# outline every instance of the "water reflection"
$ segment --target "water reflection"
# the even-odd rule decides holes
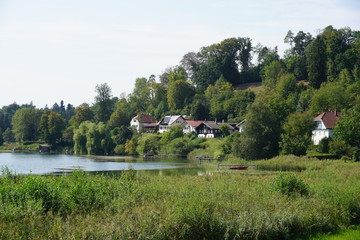
[[[18,174],[30,174],[48,175],[69,173],[75,170],[81,170],[96,173],[114,173],[132,169],[138,171],[138,174],[171,175],[200,175],[205,173],[205,169],[186,159],[170,158],[166,158],[154,159],[145,161],[141,159],[124,159],[116,157],[92,157],[76,156],[60,154],[38,154],[6,153],[0,153],[0,167],[6,167]]]

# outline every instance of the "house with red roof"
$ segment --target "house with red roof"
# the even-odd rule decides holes
[[[331,111],[329,112],[325,112],[321,114],[314,118],[315,125],[315,129],[312,132],[312,140],[314,144],[314,145],[318,145],[320,141],[324,138],[331,138],[333,135],[333,129],[338,121],[339,121],[339,117],[342,113],[335,111]]]
[[[196,127],[197,127],[202,123],[206,121],[204,120],[186,120],[184,125],[183,126],[183,131],[185,134],[193,132],[196,132]]]
[[[139,114],[133,118],[132,119],[130,123],[130,126],[137,130],[138,133],[143,132],[155,132],[157,128],[157,121],[151,116],[147,114]]]

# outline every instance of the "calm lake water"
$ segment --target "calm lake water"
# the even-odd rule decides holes
[[[149,170],[145,172],[153,172],[153,174],[170,174],[172,169],[176,170],[176,173],[186,173],[190,172],[195,174],[202,169],[192,165],[189,160],[183,159],[155,159],[147,161],[136,159],[130,162],[119,159],[95,159],[88,157],[59,154],[40,154],[18,153],[0,153],[0,169],[6,167],[18,174],[38,174],[42,175],[49,174],[58,174],[70,172],[77,169],[85,171],[98,172],[120,171],[132,169],[137,170]]]

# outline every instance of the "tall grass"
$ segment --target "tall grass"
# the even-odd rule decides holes
[[[185,239],[286,239],[305,238],[318,233],[330,233],[360,224],[360,164],[340,161],[320,161],[312,159],[284,157],[254,162],[257,164],[294,165],[302,166],[304,170],[287,173],[272,171],[267,174],[245,174],[241,171],[229,172],[224,171],[202,176],[171,176],[135,175],[134,171],[127,172],[120,177],[90,175],[83,172],[75,172],[70,176],[47,177],[37,176],[17,176],[8,172],[0,180],[0,239]],[[287,194],[282,188],[297,192],[306,189],[306,194]],[[279,182],[280,189],[273,187]]]

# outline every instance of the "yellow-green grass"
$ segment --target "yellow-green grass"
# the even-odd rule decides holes
[[[0,239],[158,239],[305,239],[320,233],[333,233],[360,224],[360,167],[359,163],[336,160],[321,161],[314,159],[283,156],[272,159],[252,162],[260,167],[265,165],[264,170],[244,171],[219,171],[215,170],[206,175],[198,176],[173,176],[135,175],[133,171],[126,172],[122,177],[94,176],[79,172],[75,173],[71,176],[49,177],[33,176],[15,176],[5,172],[6,177],[0,180]],[[274,180],[279,178],[279,174],[289,174],[307,186],[308,194],[284,194],[274,187]],[[234,158],[226,163],[238,163]]]

